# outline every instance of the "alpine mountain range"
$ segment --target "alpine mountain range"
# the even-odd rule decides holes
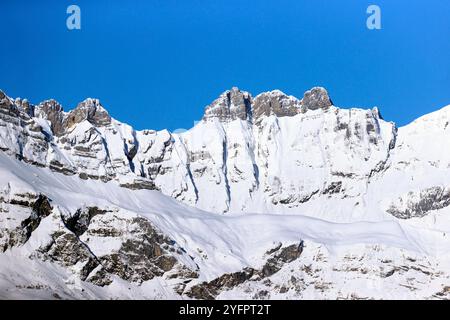
[[[235,87],[224,92],[205,109],[203,119],[186,132],[138,130],[111,117],[98,99],[89,98],[68,112],[54,99],[34,105],[25,99],[9,97],[0,90],[0,298],[69,299],[450,299],[450,105],[401,127],[385,120],[378,109],[342,108],[335,106],[327,91],[320,87],[311,88],[301,99],[276,90],[254,96]]]

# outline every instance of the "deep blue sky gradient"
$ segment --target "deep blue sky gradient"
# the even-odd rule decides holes
[[[450,104],[450,1],[446,0],[338,0],[220,0],[155,0],[129,1],[93,0],[49,1],[1,0],[0,5],[0,88],[11,96],[27,97],[34,103],[53,97],[69,110],[86,97],[98,97],[114,117],[139,129],[188,128],[202,116],[204,107],[226,89],[237,86],[255,95],[263,91],[278,89],[301,98],[305,90],[318,85],[326,87],[336,105],[344,107],[360,106],[368,108],[379,105],[385,119],[404,125],[419,116]],[[70,32],[66,27],[66,7],[71,4],[79,5],[82,12],[82,30]],[[366,28],[366,8],[372,3],[382,8],[382,31],[371,31]]]

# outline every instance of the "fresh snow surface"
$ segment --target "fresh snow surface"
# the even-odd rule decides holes
[[[425,228],[413,222],[403,221],[392,218],[369,222],[335,223],[300,215],[242,214],[229,216],[206,212],[180,203],[156,191],[135,191],[121,188],[112,182],[106,183],[92,180],[84,181],[77,177],[54,173],[47,169],[25,164],[0,153],[0,188],[9,190],[15,193],[33,192],[46,194],[58,208],[73,212],[82,205],[115,208],[147,218],[194,257],[201,270],[201,280],[211,280],[225,273],[238,271],[247,266],[258,268],[264,263],[263,254],[278,242],[293,243],[305,240],[306,246],[327,252],[331,259],[343,252],[363,253],[367,246],[374,248],[381,247],[396,252],[405,252],[415,256],[424,256],[445,265],[449,261],[450,243],[450,224],[447,219],[441,219],[443,223]],[[112,285],[102,288],[81,281],[62,268],[48,262],[31,261],[26,257],[37,244],[30,240],[22,247],[9,250],[0,256],[0,298],[48,298],[45,293],[35,289],[19,290],[18,283],[26,284],[36,282],[43,283],[63,298],[106,298],[111,297],[134,298],[176,298],[172,291],[163,290],[165,283],[160,279],[156,278],[139,286],[117,279]],[[224,298],[239,298],[243,294],[223,293]],[[45,235],[45,218],[37,230]],[[133,287],[129,294],[121,291],[126,287]],[[305,297],[314,297],[310,291]],[[74,292],[71,287],[79,288]]]

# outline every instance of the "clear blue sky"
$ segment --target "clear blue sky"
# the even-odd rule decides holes
[[[236,86],[255,94],[276,88],[301,98],[305,90],[318,85],[326,87],[336,105],[345,107],[358,106],[368,107],[379,106],[385,119],[404,125],[417,117],[450,103],[450,1],[446,0],[332,0],[157,0],[129,1],[94,0],[48,1],[0,0],[1,55],[0,62],[0,87],[11,96],[27,97],[34,103],[53,97],[69,110],[86,97],[98,97],[114,117],[139,129],[188,128],[202,116],[204,107],[226,89]],[[371,4],[380,5],[382,12],[382,31],[371,31],[366,28],[366,8]],[[66,28],[66,9],[71,3],[81,7],[82,30],[70,31]]]

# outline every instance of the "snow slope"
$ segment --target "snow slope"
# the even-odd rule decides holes
[[[449,224],[438,229],[421,228],[393,218],[375,222],[335,223],[299,215],[246,214],[227,216],[202,211],[182,204],[156,191],[123,189],[112,182],[86,181],[20,162],[1,153],[0,164],[1,190],[8,190],[9,194],[38,193],[46,194],[59,209],[74,212],[82,206],[96,206],[102,208],[112,208],[127,215],[138,215],[146,218],[182,247],[199,267],[201,280],[209,281],[225,273],[236,272],[246,267],[260,268],[264,263],[265,252],[278,243],[290,244],[304,240],[306,244],[305,251],[313,256],[316,250],[325,251],[334,259],[340,259],[340,252],[367,253],[367,247],[385,247],[389,257],[394,252],[423,258],[438,263],[448,263],[450,243],[447,235]],[[29,257],[41,246],[52,227],[52,217],[48,216],[37,228],[28,242],[22,246],[12,248],[0,255],[0,263],[2,267],[0,286],[3,298],[24,297],[48,297],[48,290],[56,292],[61,298],[102,298],[111,297],[134,298],[138,297],[155,298],[174,298],[178,296],[173,292],[155,288],[157,284],[162,286],[168,280],[156,278],[139,285],[133,284],[117,279],[108,287],[98,287],[81,281],[69,272],[51,263],[32,258],[31,266]],[[107,241],[100,244],[92,243],[91,248],[94,252],[107,251],[115,244]],[[134,293],[122,296],[122,288],[131,286]],[[47,290],[23,289],[25,285],[47,288]],[[360,287],[352,287],[356,294]],[[331,294],[323,297],[335,297]]]

